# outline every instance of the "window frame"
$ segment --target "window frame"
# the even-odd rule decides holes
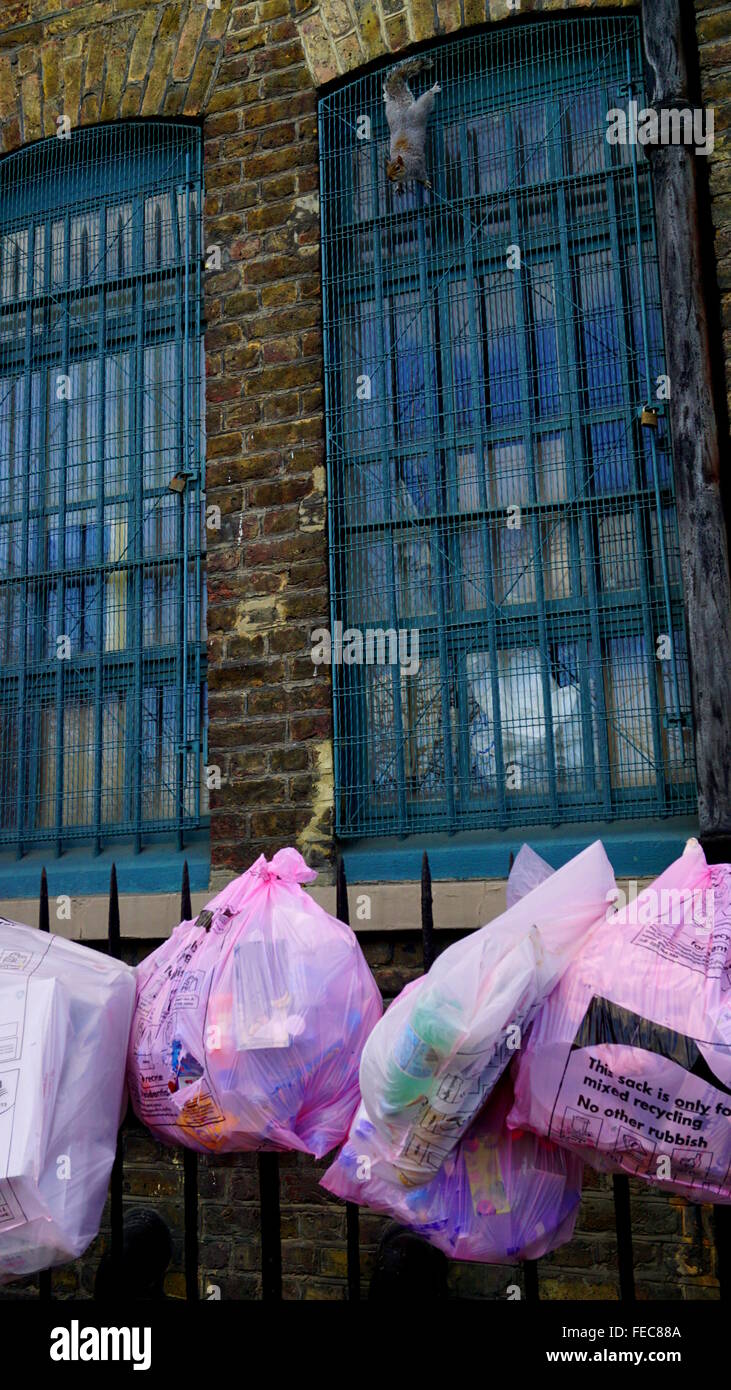
[[[425,305],[431,305],[430,292],[435,286],[438,303],[423,334],[428,347],[421,355],[436,363],[439,350],[430,340],[439,330],[434,326],[445,317],[443,286],[449,283],[448,255],[429,247],[429,280],[426,273],[427,250],[426,239],[440,223],[438,203],[445,201],[444,168],[437,152],[435,126],[440,138],[448,123],[444,105],[454,101],[454,82],[450,88],[442,73],[457,74],[461,55],[492,49],[494,53],[503,39],[506,51],[517,52],[523,34],[535,54],[541,41],[559,48],[568,27],[587,35],[606,35],[611,24],[633,55],[633,79],[641,72],[638,22],[635,16],[612,17],[555,18],[548,22],[532,21],[530,25],[502,26],[498,36],[492,31],[468,38],[458,36],[433,44],[425,56],[443,60],[427,78],[429,85],[436,75],[442,82],[442,93],[430,125],[428,162],[435,188],[436,210],[419,190],[407,194],[396,213],[392,201],[383,208],[379,202],[383,195],[382,153],[386,132],[380,100],[381,73],[352,79],[329,92],[321,100],[319,110],[321,162],[321,217],[322,221],[329,519],[331,567],[331,617],[347,628],[358,628],[359,620],[348,600],[347,567],[356,545],[352,538],[359,528],[348,515],[348,501],[345,491],[348,444],[348,414],[354,419],[358,409],[345,399],[347,370],[342,342],[346,312],[361,298],[377,301],[376,319],[380,324],[380,351],[375,356],[376,367],[372,373],[366,361],[360,369],[378,382],[379,373],[384,380],[391,346],[383,327],[387,320],[386,303],[398,287],[410,286],[419,298],[426,323]],[[450,751],[451,763],[457,763],[457,776],[445,771],[443,804],[437,809],[425,807],[418,787],[410,800],[407,777],[398,768],[391,805],[378,804],[369,781],[369,758],[375,760],[369,741],[373,718],[357,667],[333,666],[336,831],[342,840],[446,830],[450,833],[480,829],[502,830],[525,824],[557,824],[579,820],[591,823],[619,821],[626,817],[691,816],[695,809],[695,789],[691,779],[677,796],[668,753],[672,738],[679,739],[691,767],[693,762],[686,669],[682,668],[680,710],[671,710],[669,723],[664,723],[665,683],[655,670],[656,603],[643,578],[646,565],[638,561],[639,581],[624,599],[615,591],[591,595],[589,603],[582,593],[574,603],[566,602],[562,616],[563,636],[572,631],[598,651],[603,669],[604,647],[610,636],[619,642],[634,637],[644,644],[643,662],[647,670],[648,694],[657,691],[657,700],[651,700],[649,723],[656,783],[629,789],[611,784],[608,742],[611,719],[604,706],[606,695],[602,682],[599,703],[598,748],[586,729],[586,711],[582,711],[582,738],[587,764],[598,758],[603,772],[594,800],[589,802],[583,787],[568,795],[551,789],[550,796],[506,798],[501,792],[499,727],[494,740],[496,755],[495,795],[478,796],[467,812],[453,803],[470,781],[467,720],[462,710],[458,748]],[[438,599],[429,622],[419,625],[421,657],[441,662],[441,699],[443,723],[451,725],[449,710],[458,705],[467,680],[462,676],[457,679],[457,697],[454,701],[444,674],[444,654],[448,644],[452,663],[466,663],[474,652],[475,635],[481,632],[483,648],[489,640],[491,655],[491,681],[495,688],[495,654],[500,650],[516,650],[525,647],[526,623],[532,623],[542,666],[544,724],[548,727],[553,721],[544,714],[552,706],[548,675],[551,661],[545,619],[551,615],[544,598],[520,610],[518,603],[507,619],[501,614],[502,632],[496,634],[494,614],[481,619],[462,610],[458,617]],[[394,461],[417,457],[420,449],[431,448],[435,457],[440,450],[444,458],[459,447],[455,432],[431,430],[424,445],[414,436],[404,449],[397,442],[396,391],[392,383],[390,392],[383,391],[385,412],[393,408],[391,421],[384,415],[382,443],[372,451],[383,460],[382,516],[364,520],[362,531],[391,537],[391,557],[386,561],[392,593],[398,589],[393,574],[394,536],[410,534],[402,516],[394,513]],[[571,176],[556,164],[558,141],[548,140],[550,166],[542,187],[558,186],[559,225],[553,228],[555,245],[552,254],[546,248],[546,241],[538,243],[540,260],[559,259],[566,282],[573,283],[572,240],[588,246],[587,234],[569,223],[567,208]],[[611,163],[608,143],[604,142],[604,163],[597,176],[613,205],[607,231],[596,236],[596,248],[611,251],[615,289],[622,258],[618,247],[623,214],[617,211],[619,175],[629,171]],[[416,255],[401,269],[394,256],[386,257],[381,242],[400,218],[402,225],[411,209]],[[635,448],[626,449],[628,465],[635,468],[635,485],[628,494],[641,527],[651,524],[646,520],[658,494],[646,476],[641,479]],[[628,383],[626,362],[620,353],[623,393],[617,405],[592,412],[600,423],[623,416],[628,428],[637,431],[635,394]],[[531,96],[511,86],[511,76],[490,74],[490,109],[499,112],[529,103]],[[565,397],[564,425],[553,416],[545,424],[546,434],[560,429],[575,442],[576,431],[587,428],[590,410],[575,424],[572,407],[584,388],[576,381]],[[654,218],[649,172],[642,170],[641,240],[656,255]],[[684,658],[674,656],[684,640],[684,618],[678,566],[672,578],[674,674]],[[555,82],[546,101],[559,105],[561,91],[576,92],[578,77],[590,72],[590,59],[587,55]],[[572,326],[557,306],[555,316],[557,351],[562,372],[581,370],[581,356],[578,343],[575,352],[560,350],[559,321],[564,339]],[[404,738],[400,709],[403,699],[397,676],[391,672],[396,751],[393,758],[404,762]],[[358,160],[370,164],[370,184],[374,210],[371,217],[348,166],[352,151],[352,169]],[[369,113],[373,138],[359,145],[342,128],[352,123],[352,111]],[[660,491],[667,510],[674,507],[674,493],[665,419],[659,423],[665,442],[665,470]],[[624,339],[632,330],[633,297],[621,289],[614,306],[615,317],[621,321]],[[372,270],[357,263],[357,250],[353,249],[364,225],[372,232]],[[456,534],[456,523],[463,527],[465,516],[459,506],[445,506],[447,542],[441,547],[445,556]],[[454,491],[455,468],[433,466],[428,478]],[[542,424],[536,416],[515,427],[515,435],[532,443]],[[456,567],[450,555],[435,586],[440,593],[455,582]],[[662,329],[658,302],[655,325],[649,327],[651,349],[655,357],[662,351]],[[516,209],[520,188],[510,196],[510,228],[504,240],[518,241]],[[595,551],[586,550],[587,583],[596,586],[595,574],[603,558]],[[523,379],[531,372],[526,359],[528,336],[521,334],[518,343]],[[420,517],[409,528],[412,536],[436,520],[438,506],[431,517]],[[581,664],[582,706],[586,699],[591,661]],[[373,616],[377,627],[401,626],[391,613]],[[460,266],[460,273],[475,282],[472,251]],[[535,530],[541,499],[531,498],[531,523]],[[512,649],[505,634],[521,631],[522,642]],[[487,391],[484,375],[472,383],[479,397]],[[490,436],[482,421],[479,430],[481,449]],[[432,391],[424,389],[425,412],[435,411],[429,400]],[[504,247],[494,255],[495,266],[504,265]],[[536,590],[543,583],[540,564],[535,573]],[[587,526],[581,517],[582,543],[587,544]],[[507,108],[500,107],[499,96],[511,95]],[[496,438],[506,440],[506,425],[499,427]],[[537,101],[540,83],[533,83],[533,102]],[[520,400],[525,408],[529,392],[522,390]],[[398,342],[398,334],[390,328],[390,341]],[[352,295],[343,306],[345,286]],[[627,621],[617,623],[618,607]],[[493,515],[504,514],[504,507],[494,507]],[[415,92],[422,90],[418,77],[413,83]],[[484,79],[484,72],[477,72],[473,80]],[[586,449],[582,445],[577,451],[580,460]],[[679,733],[669,731],[674,719]],[[522,304],[526,297],[521,293],[515,296]],[[370,815],[367,802],[376,803]],[[622,502],[627,504],[627,493],[622,491]],[[528,468],[528,475],[535,477],[535,469]],[[337,254],[339,240],[345,249]],[[595,710],[588,714],[593,725]],[[485,516],[491,509],[482,506]]]
[[[202,770],[206,760],[205,694],[203,325],[201,271],[202,131],[191,123],[152,121],[93,126],[23,148],[0,161],[0,389],[12,394],[22,382],[24,465],[20,486],[12,471],[18,455],[8,425],[0,486],[20,493],[18,516],[5,517],[8,547],[20,553],[19,567],[0,576],[0,596],[17,590],[21,617],[18,637],[6,615],[0,697],[6,727],[16,726],[15,750],[6,748],[2,767],[0,841],[19,855],[45,845],[94,848],[129,840],[135,852],[154,840],[194,836],[208,824]],[[50,399],[54,371],[57,383],[83,374],[97,386],[78,397],[89,480],[79,483],[80,498],[68,494],[80,440],[68,435],[75,400]],[[60,603],[62,630],[69,626],[68,594],[76,590],[83,596],[74,621],[82,627],[82,644],[64,661],[51,652],[45,631]],[[55,771],[43,813],[42,737],[48,735],[50,710],[55,720]],[[114,435],[111,472],[109,414],[120,398],[127,436]],[[5,295],[5,266],[11,237],[17,245],[14,297]],[[93,718],[88,742],[66,748],[67,728]],[[121,697],[126,706],[119,738],[108,731]],[[163,422],[164,396],[171,385],[180,407]],[[108,391],[112,361],[119,378],[127,356],[126,376],[116,393]],[[69,560],[68,542],[84,532],[84,554]],[[54,411],[60,431],[56,470],[51,450]],[[172,493],[169,484],[175,472],[185,477],[183,493]],[[150,607],[145,599],[150,581],[161,592]],[[159,361],[155,388],[147,376],[156,353]],[[1,329],[15,319],[21,330],[14,339]],[[147,626],[151,606],[156,626],[150,642]],[[24,239],[26,272],[17,271]],[[120,213],[116,231],[108,226],[115,208]]]

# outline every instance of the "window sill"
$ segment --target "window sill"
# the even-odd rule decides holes
[[[557,827],[529,826],[502,831],[423,835],[354,841],[341,846],[348,883],[414,881],[420,878],[423,851],[427,851],[433,880],[460,880],[484,878],[506,879],[510,853],[516,854],[524,841],[557,869],[596,839],[601,839],[618,878],[644,878],[656,876],[681,853],[687,839],[698,834],[698,823],[693,817],[675,817],[664,820],[642,820],[606,823],[568,824]]]
[[[148,893],[180,893],[184,861],[188,862],[191,892],[205,891],[208,887],[210,871],[210,843],[207,835],[192,839],[181,852],[173,843],[152,843],[136,855],[131,844],[108,845],[95,857],[88,846],[80,846],[66,851],[57,859],[51,846],[32,850],[18,860],[12,850],[0,853],[0,902],[5,904],[8,899],[33,898],[38,897],[42,868],[46,868],[50,898],[66,895],[73,897],[106,895],[109,890],[111,867],[116,866],[119,894]]]

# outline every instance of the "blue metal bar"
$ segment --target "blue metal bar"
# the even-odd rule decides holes
[[[96,644],[96,663],[94,687],[95,735],[94,778],[94,852],[97,856],[102,850],[102,794],[104,739],[103,719],[106,577],[105,550],[106,383],[106,289],[103,283],[99,285],[98,324],[98,359],[99,369],[97,415],[97,456],[96,501],[97,551],[101,569],[96,580],[97,605]],[[99,232],[103,255],[103,280],[106,280],[106,261],[107,227],[106,207],[102,205],[99,212]]]
[[[28,638],[25,616],[28,611],[30,592],[28,578],[30,506],[30,481],[32,426],[32,341],[33,327],[32,284],[27,284],[28,298],[25,314],[25,372],[22,378],[24,395],[22,520],[21,527],[21,611],[19,615],[20,668],[18,679],[17,722],[16,801],[17,859],[23,856],[23,838],[26,813],[25,792],[25,765],[26,751]],[[29,280],[34,275],[35,259],[35,224],[30,224],[28,231],[28,262],[25,273]],[[11,624],[18,620],[11,610],[8,616]],[[13,448],[11,431],[10,448]]]
[[[56,856],[61,856],[63,843],[64,797],[64,749],[65,737],[64,722],[65,660],[60,659],[56,644],[60,633],[65,635],[66,599],[66,519],[68,444],[68,422],[69,402],[66,397],[61,415],[61,458],[58,491],[57,519],[58,523],[58,576],[56,582],[56,632],[47,634],[54,650],[55,663],[56,771],[55,793],[56,813]],[[63,220],[64,236],[64,283],[69,286],[71,257],[71,222],[68,212]],[[61,363],[64,375],[68,376],[70,364],[69,354],[70,320],[69,308],[67,303],[63,319],[63,342]]]
[[[543,720],[545,728],[547,773],[552,824],[558,821],[556,763],[552,709],[551,674],[546,612],[545,586],[541,556],[540,535],[536,511],[531,508],[530,521],[534,555],[533,570],[535,580],[543,702]],[[522,442],[525,450],[527,478],[530,502],[535,505],[538,500],[537,473],[535,454],[534,419],[531,409],[531,390],[528,357],[528,333],[526,317],[526,272],[522,269],[515,271],[514,298],[518,336],[519,369],[521,385],[521,407]],[[521,258],[525,256],[526,247],[520,223],[517,197],[512,193],[509,200],[510,214],[511,243],[520,247]],[[537,716],[537,712],[526,710],[523,717],[529,719]],[[516,161],[513,122],[510,129],[513,135],[512,156]]]
[[[467,289],[471,397],[473,417],[473,427],[476,431],[475,453],[480,505],[486,514],[488,507],[488,498],[485,472],[488,458],[488,447],[485,435],[485,408],[480,384],[484,368],[484,360],[478,348],[480,333],[474,290],[477,280],[473,253],[474,231],[472,227],[470,209],[468,204],[463,210],[465,237],[465,277]],[[487,609],[487,633],[490,658],[490,676],[495,762],[496,794],[500,824],[505,824],[507,807],[499,675],[494,572],[495,550],[493,531],[487,525],[481,528],[482,541],[482,554],[485,574]],[[468,175],[468,164],[465,127],[460,124],[460,152],[462,176],[466,181]]]
[[[187,400],[189,387],[187,346],[188,342],[187,283],[181,284],[186,279],[187,263],[187,222],[185,230],[185,238],[181,237],[179,222],[179,190],[177,186],[169,195],[175,255],[177,264],[175,287],[175,325],[177,377],[181,384],[182,406],[178,413],[176,439],[180,469],[187,475]],[[183,849],[182,814],[185,781],[184,766],[185,695],[184,691],[185,653],[185,590],[184,575],[179,564],[177,570],[178,604],[178,636],[176,654],[176,679],[178,698],[176,714],[175,793],[175,807],[178,849]],[[186,484],[183,493],[178,495],[178,514],[176,520],[178,536],[178,549],[182,560],[184,554]]]
[[[180,504],[182,523],[182,625],[181,637],[182,657],[181,690],[181,708],[178,757],[180,786],[178,805],[178,848],[183,849],[183,827],[185,816],[185,801],[186,771],[188,758],[187,735],[188,620],[188,481],[191,477],[190,404],[190,374],[189,289],[190,267],[190,154],[186,151],[185,170],[185,247],[184,270],[183,399],[184,470],[186,475],[186,483],[180,495]],[[198,488],[198,480],[196,476],[196,495]]]
[[[596,728],[601,774],[601,810],[606,819],[611,815],[611,780],[606,708],[602,664],[602,645],[596,577],[598,558],[590,515],[586,507],[581,505],[581,533],[584,545],[591,657],[587,664],[594,674],[595,702],[592,697],[588,670],[582,682],[582,707],[590,716],[589,738],[584,738],[583,746],[587,767],[593,768],[594,722],[590,715],[595,703],[597,715]],[[556,317],[559,335],[559,350],[566,365],[570,427],[561,436],[567,441],[567,472],[573,497],[586,487],[588,463],[585,449],[581,410],[581,393],[578,364],[580,359],[578,336],[579,326],[573,322],[566,295],[556,296]],[[563,188],[558,203],[560,262],[561,278],[565,287],[572,286],[574,278],[570,252],[567,192]],[[580,567],[576,594],[581,594]]]
[[[328,481],[327,516],[329,594],[331,631],[337,618],[337,589],[335,521],[334,475],[337,463],[331,442],[331,429],[325,429],[325,444]],[[333,732],[333,766],[335,793],[335,819],[337,828],[341,823],[341,810],[340,791],[345,782],[342,765],[340,723],[340,693],[333,674],[332,726]],[[332,419],[333,407],[331,392],[331,359],[333,351],[330,336],[330,321],[328,313],[323,313],[324,410],[326,420]],[[320,198],[319,210],[322,257],[323,294],[327,295],[330,278],[329,245],[324,213],[324,199]],[[318,107],[318,146],[321,151],[326,148],[324,125],[324,107],[321,103]]]
[[[387,543],[387,575],[390,623],[395,627],[399,626],[394,550],[397,532],[395,522],[388,443],[392,433],[386,393],[388,354],[386,347],[386,313],[383,284],[382,248],[381,244],[382,222],[376,144],[370,141],[370,154],[375,206],[372,231],[372,241],[374,260],[377,315],[377,335],[382,386],[379,396],[379,412],[381,421],[384,528],[384,536]],[[397,793],[400,818],[406,818],[406,777],[400,667],[392,668],[391,677],[397,768]]]
[[[132,506],[128,511],[132,523],[131,554],[132,605],[130,615],[133,635],[132,648],[135,660],[133,687],[133,708],[128,724],[131,736],[127,751],[132,760],[132,816],[135,852],[140,854],[142,846],[143,787],[142,782],[143,740],[143,704],[144,624],[143,604],[144,584],[144,547],[143,528],[145,453],[143,400],[145,360],[144,343],[144,281],[138,276],[134,284],[135,341],[134,346],[134,364],[130,379],[130,386],[133,393],[129,408],[135,446],[129,468],[139,467],[139,477],[131,479],[133,494]],[[133,265],[139,273],[145,266],[144,235],[144,199],[138,194],[133,202]]]
[[[197,824],[201,814],[201,776],[207,763],[207,753],[201,769],[201,751],[203,742],[207,743],[207,731],[203,729],[203,740],[200,733],[205,718],[201,700],[203,648],[202,621],[204,600],[202,508],[205,498],[205,462],[202,456],[202,447],[200,409],[200,394],[197,390],[195,400],[195,462],[197,477],[195,488],[195,644],[194,649],[195,671],[195,697],[196,703],[193,745],[194,755],[195,819]],[[201,369],[200,359],[202,334],[201,330],[202,264],[203,249],[201,244],[202,212],[200,191],[203,185],[202,148],[199,142],[196,148],[196,185],[198,192],[195,223],[195,321],[191,350],[195,355],[193,379],[198,382]]]
[[[450,654],[447,641],[447,609],[444,596],[448,593],[449,577],[445,563],[448,540],[437,525],[430,534],[430,545],[436,576],[434,586],[436,591],[438,627],[437,634],[439,657],[442,724],[441,734],[444,787],[448,824],[450,830],[455,827],[454,773],[452,751],[452,719],[450,701]],[[434,351],[430,305],[430,295],[426,275],[426,251],[424,229],[424,217],[420,216],[417,224],[419,293],[421,309],[422,356],[424,375],[424,386],[429,435],[428,450],[431,464],[430,471],[435,500],[440,487],[438,475],[440,456],[436,443],[439,434],[434,417],[435,385],[433,371]],[[424,193],[422,189],[421,200],[424,209]]]

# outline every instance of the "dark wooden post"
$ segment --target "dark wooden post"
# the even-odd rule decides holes
[[[720,483],[720,441],[714,395],[709,328],[703,289],[702,251],[694,150],[685,144],[646,146],[651,162],[655,201],[661,294],[670,389],[669,414],[672,439],[694,719],[701,838],[726,853],[731,845],[731,638],[731,594],[726,533]],[[659,113],[662,108],[681,109],[689,104],[688,66],[683,51],[683,28],[680,0],[642,0],[642,18],[649,101]]]

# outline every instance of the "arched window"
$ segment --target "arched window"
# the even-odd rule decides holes
[[[640,147],[610,143],[608,113],[642,97],[638,22],[629,15],[520,24],[434,45],[430,67],[409,80],[416,94],[440,82],[427,140],[431,191],[412,184],[401,194],[388,181],[382,71],[356,78],[320,101],[337,817],[340,836],[689,814],[696,803],[681,587],[663,370],[663,346],[649,166]]]
[[[0,841],[22,851],[48,842],[57,849],[130,837],[138,850],[147,837],[199,827],[206,808],[201,805],[204,669],[201,506],[203,492],[201,290],[193,230],[201,214],[201,132],[168,124],[132,124],[88,129],[43,141],[0,162]]]

